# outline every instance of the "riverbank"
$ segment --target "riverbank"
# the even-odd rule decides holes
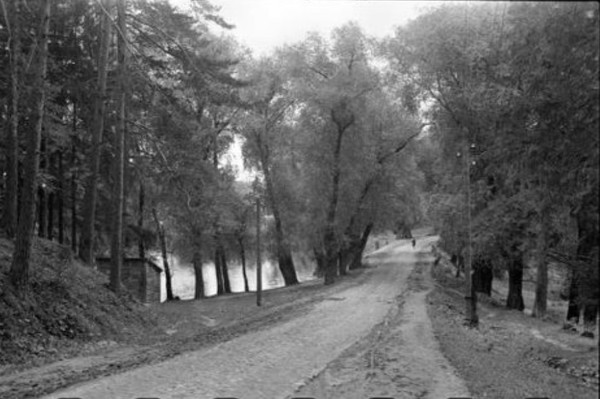
[[[124,335],[98,341],[89,342],[76,348],[46,356],[23,366],[5,367],[0,374],[0,396],[4,399],[19,399],[37,397],[74,384],[118,373],[145,365],[158,363],[184,352],[195,350],[229,340],[247,333],[267,328],[297,317],[307,311],[326,297],[363,282],[366,277],[363,270],[353,271],[330,286],[323,285],[322,280],[315,280],[291,287],[274,289],[263,292],[262,306],[257,307],[255,293],[232,294],[199,300],[179,301],[149,305],[144,312],[153,315],[155,324],[141,332]]]

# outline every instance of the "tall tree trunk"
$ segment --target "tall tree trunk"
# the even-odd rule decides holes
[[[573,270],[572,273],[569,289],[568,306],[566,320],[577,325],[579,322],[581,310],[578,302],[579,300],[578,286],[579,284],[579,270]]]
[[[118,25],[119,29],[118,40],[118,84],[117,117],[118,119],[115,137],[115,147],[114,151],[115,155],[112,205],[114,210],[111,247],[111,262],[110,283],[111,289],[115,292],[119,292],[121,285],[121,276],[123,260],[123,212],[125,196],[124,195],[124,181],[126,130],[126,119],[127,73],[127,53],[126,44],[127,36],[125,14],[125,0],[117,0]]]
[[[146,259],[145,252],[145,245],[143,232],[144,226],[144,219],[145,197],[145,190],[143,182],[140,182],[138,197],[138,219],[137,224],[139,232],[138,247],[138,255],[140,259]]]
[[[217,281],[217,295],[223,295],[225,292],[225,286],[224,282],[223,269],[221,265],[221,260],[222,260],[220,255],[218,249],[215,249],[214,254],[214,262]]]
[[[508,273],[509,275],[509,287],[507,299],[507,308],[516,310],[523,311],[524,307],[524,303],[522,293],[523,265],[522,260],[519,256],[519,258],[513,258],[512,263],[509,267]]]
[[[78,247],[77,242],[77,172],[76,174],[77,160],[76,147],[75,138],[77,134],[77,111],[78,109],[76,101],[73,105],[72,133],[71,140],[71,151],[70,174],[70,205],[71,229],[70,233],[71,237],[71,247],[72,251],[76,256]]]
[[[333,284],[335,280],[337,259],[338,247],[336,240],[335,227],[336,218],[339,193],[339,184],[341,172],[340,163],[342,141],[345,131],[354,123],[355,119],[353,114],[348,115],[346,107],[340,107],[339,111],[334,109],[331,110],[331,118],[337,128],[337,132],[333,155],[332,176],[332,190],[327,209],[326,222],[323,239],[323,246],[325,254],[325,269],[324,282],[326,285]]]
[[[10,120],[6,140],[6,188],[3,221],[3,227],[5,232],[8,237],[14,237],[17,225],[18,205],[18,200],[19,144],[18,137],[19,115],[19,76],[21,53],[21,41],[20,12],[21,0],[16,0],[9,3],[9,10],[10,14],[9,19],[11,26],[10,35],[10,72],[11,76],[10,89],[10,106],[9,110]]]
[[[12,285],[21,293],[26,293],[29,280],[30,261],[35,219],[35,200],[36,183],[39,165],[39,158],[45,103],[45,91],[48,51],[48,37],[50,21],[50,0],[44,0],[41,7],[42,11],[42,22],[38,38],[39,47],[38,58],[35,74],[34,95],[35,101],[33,118],[34,122],[28,138],[27,153],[26,157],[20,214],[18,222],[15,244],[11,266],[9,274]]]
[[[313,248],[313,252],[315,259],[316,263],[316,267],[314,272],[314,276],[319,277],[323,277],[325,272],[325,257],[324,252],[316,248]]]
[[[193,256],[193,264],[195,275],[195,291],[194,298],[199,299],[204,298],[205,294],[204,287],[204,280],[202,270],[202,258],[199,252],[195,252]]]
[[[76,173],[74,169],[76,165],[76,150],[74,142],[72,148],[71,168],[72,168],[70,179],[70,194],[71,232],[70,231],[71,239],[71,248],[74,254],[76,254],[78,246],[77,243],[77,182]]]
[[[373,223],[369,223],[365,228],[360,239],[359,245],[355,248],[355,252],[353,253],[353,257],[350,266],[350,270],[358,269],[358,268],[362,267],[362,259],[365,247],[371,232],[374,225]]]
[[[238,242],[240,253],[240,257],[241,261],[243,278],[244,282],[244,292],[249,292],[249,287],[247,274],[246,261],[246,254],[244,242],[243,238],[239,237],[238,238]]]
[[[47,222],[46,215],[46,201],[45,188],[42,186],[40,186],[37,193],[38,199],[37,207],[38,211],[38,237],[45,237]]]
[[[138,205],[138,229],[139,233],[138,244],[138,255],[141,260],[143,265],[140,280],[140,286],[141,298],[143,302],[147,302],[147,288],[148,276],[146,264],[145,247],[144,237],[143,233],[144,229],[144,221],[143,214],[144,216],[145,194],[144,186],[143,182],[140,182],[139,190]]]
[[[58,180],[57,201],[58,221],[57,219],[58,227],[58,241],[60,244],[64,244],[64,191],[65,187],[64,170],[62,151],[59,151],[57,158],[58,166]]]
[[[340,276],[344,276],[347,275],[347,264],[348,252],[344,245],[338,252],[338,272]]]
[[[221,243],[217,248],[217,253],[219,257],[219,263],[221,267],[222,271],[223,283],[224,293],[231,293],[231,288],[230,281],[228,273],[228,269],[225,250]]]
[[[46,214],[47,208],[46,191],[46,187],[44,183],[38,186],[38,201],[37,205],[38,215],[38,236],[42,238],[46,237],[47,227],[47,221]],[[39,170],[46,173],[47,165],[47,160],[46,156],[47,148],[47,133],[46,135],[42,129],[42,136],[40,144],[40,151]]]
[[[492,285],[493,277],[492,266],[489,260],[485,259],[477,258],[476,259],[473,264],[473,269],[472,280],[473,288],[474,292],[484,293],[488,296],[491,296]]]
[[[47,198],[47,214],[48,218],[47,225],[47,235],[46,235],[49,240],[53,240],[54,236],[54,210],[55,196],[53,191],[49,190]],[[52,175],[56,178],[56,172],[53,163],[53,157],[48,148],[47,153],[47,157],[48,173]]]
[[[80,238],[79,247],[79,255],[81,259],[89,264],[94,264],[94,239],[95,215],[97,199],[97,183],[99,171],[102,139],[104,127],[105,103],[106,91],[108,55],[110,42],[111,23],[110,10],[112,7],[112,0],[103,0],[101,5],[106,12],[102,12],[102,31],[98,61],[98,69],[96,95],[94,105],[92,125],[92,135],[91,152],[89,156],[90,162],[90,175],[86,183],[86,187],[83,202],[83,221]]]
[[[260,154],[260,159],[266,186],[269,204],[272,211],[275,224],[275,236],[277,251],[278,264],[283,277],[285,286],[298,284],[298,281],[293,261],[293,259],[289,243],[284,233],[279,206],[274,189],[268,152],[268,148],[265,148],[266,143],[263,143],[260,133],[256,133],[256,139]]]
[[[154,219],[158,237],[159,239],[163,261],[163,268],[165,273],[166,289],[166,293],[167,301],[173,300],[174,298],[172,287],[172,278],[168,260],[165,231],[158,218],[156,208],[152,208],[152,212]]]
[[[540,199],[540,211],[538,217],[538,227],[534,260],[537,267],[535,298],[531,316],[541,318],[546,317],[547,309],[548,283],[548,266],[546,258],[548,244],[547,243],[548,231],[550,227],[550,213],[545,199]]]

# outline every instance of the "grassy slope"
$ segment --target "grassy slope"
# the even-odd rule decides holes
[[[88,344],[95,341],[111,339],[117,340],[130,337],[152,328],[156,324],[147,310],[129,294],[125,293],[118,296],[107,289],[107,277],[75,260],[68,248],[43,239],[36,240],[33,250],[33,259],[30,275],[30,291],[24,299],[17,296],[8,282],[8,274],[13,248],[12,242],[0,238],[0,371],[16,364],[23,366],[42,363],[56,355],[67,356],[77,353]]]

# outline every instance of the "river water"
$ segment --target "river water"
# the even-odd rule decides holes
[[[183,300],[194,298],[195,286],[195,274],[192,264],[183,262],[175,255],[169,255],[168,259],[172,274],[173,294]],[[284,282],[276,260],[264,260],[262,266],[262,288],[266,290],[285,286]],[[303,254],[294,254],[293,257],[297,275],[300,282],[307,281],[315,278],[313,274],[315,266],[313,261]],[[228,261],[228,271],[232,292],[244,292],[244,284],[241,263],[233,261]],[[204,291],[206,296],[213,296],[217,294],[216,274],[213,262],[203,264]],[[249,287],[250,291],[256,291],[256,259],[248,259],[246,267]],[[166,283],[165,274],[161,273],[161,301],[166,301]],[[162,256],[155,254],[156,264],[162,267]]]

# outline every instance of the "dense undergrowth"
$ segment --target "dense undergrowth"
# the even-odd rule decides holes
[[[149,311],[127,292],[117,295],[107,288],[107,277],[74,259],[69,248],[43,239],[36,240],[33,248],[30,284],[27,293],[15,292],[8,282],[8,276],[13,248],[12,242],[0,238],[0,365],[15,364],[23,364],[31,360],[50,356],[59,353],[63,354],[66,347],[84,344],[90,341],[121,338],[144,332],[156,324]]]

